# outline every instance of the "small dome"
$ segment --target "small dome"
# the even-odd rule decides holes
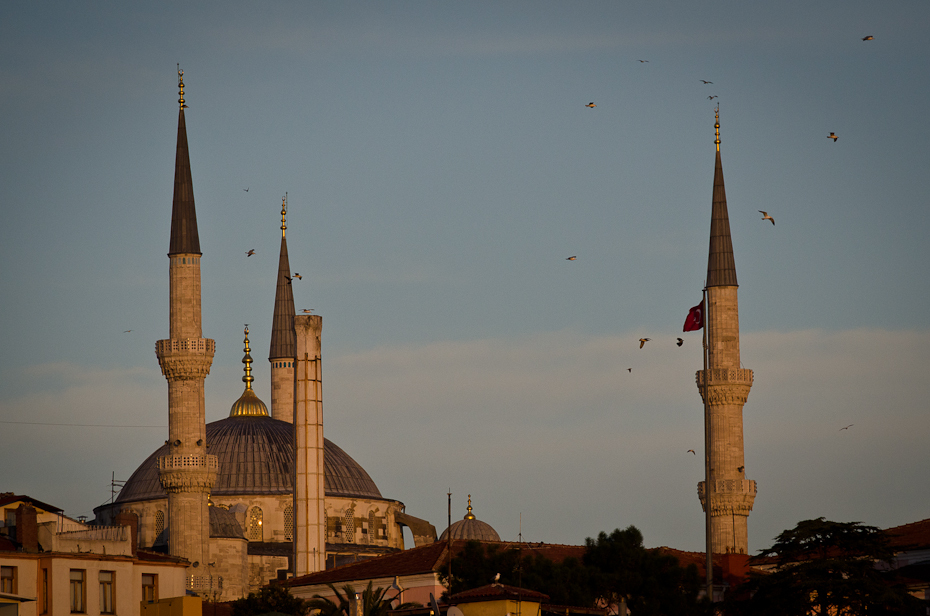
[[[467,513],[463,519],[454,523],[441,534],[439,541],[447,540],[451,534],[451,539],[490,541],[501,541],[500,537],[491,525],[477,519],[472,512],[471,498],[469,494],[468,501]]]
[[[266,406],[257,396],[252,389],[247,387],[241,396],[232,406],[230,412],[230,417],[245,416],[269,416],[268,410]]]

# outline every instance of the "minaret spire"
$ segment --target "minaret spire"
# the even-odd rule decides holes
[[[282,232],[269,357],[271,365],[271,382],[272,386],[271,411],[274,418],[293,423],[294,407],[294,364],[296,356],[295,312],[292,283],[293,279],[289,265],[286,237],[287,196],[282,198],[281,215],[281,227]]]
[[[215,341],[202,337],[200,252],[185,124],[182,71],[178,67],[179,91],[179,117],[169,256],[169,339],[156,341],[156,355],[168,385],[168,418],[169,454],[158,458],[159,479],[168,496],[168,542],[171,555],[186,558],[192,565],[188,577],[188,589],[201,593],[210,587],[202,565],[210,561],[208,496],[214,485],[218,466],[216,456],[207,454],[206,443],[204,381],[209,372],[215,352]]]
[[[707,369],[697,371],[696,378],[699,391],[705,399],[712,443],[709,447],[710,469],[711,549],[713,553],[748,553],[748,515],[752,509],[757,489],[756,482],[746,479],[745,468],[742,410],[753,382],[753,371],[741,367],[739,339],[738,287],[729,225],[720,151],[719,105],[715,111],[715,136],[716,154],[713,190],[704,328],[707,341]],[[699,482],[698,492],[702,505],[707,506],[705,482]]]

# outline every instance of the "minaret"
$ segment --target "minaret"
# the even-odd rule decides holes
[[[744,453],[742,410],[753,381],[753,371],[741,368],[739,343],[738,286],[729,225],[720,150],[718,105],[715,124],[716,161],[714,177],[708,267],[706,285],[707,301],[705,322],[708,350],[706,371],[698,371],[695,378],[703,398],[706,381],[707,391],[706,399],[711,432],[710,459],[712,553],[748,553],[747,519],[756,496],[756,482],[746,479]],[[706,507],[704,482],[699,482],[698,492],[702,505]]]
[[[202,338],[200,252],[185,122],[182,72],[179,68],[179,118],[169,257],[170,299],[170,339],[156,341],[156,355],[168,384],[169,454],[158,459],[160,482],[168,494],[168,538],[170,554],[188,559],[191,563],[189,587],[196,591],[208,584],[205,564],[209,562],[209,523],[208,496],[216,480],[217,458],[206,453],[204,381],[209,372],[215,350],[215,341]]]
[[[286,217],[287,203],[286,197],[282,200],[281,221],[282,234],[272,328],[269,358],[271,365],[271,409],[273,418],[293,423],[294,409],[294,381],[296,352],[295,311],[292,287],[292,278],[289,266],[286,238]]]

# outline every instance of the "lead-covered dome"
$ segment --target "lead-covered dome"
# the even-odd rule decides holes
[[[294,428],[292,424],[266,416],[236,416],[206,424],[206,434],[209,454],[218,456],[218,474],[212,495],[277,494],[288,494],[294,492],[292,479],[294,452]],[[324,490],[327,497],[352,497],[382,499],[381,493],[367,472],[349,455],[328,439],[324,439]],[[117,498],[117,502],[130,502],[166,498],[167,494],[159,481],[157,461],[160,456],[169,455],[169,446],[165,444],[147,458],[129,478]]]
[[[500,537],[496,531],[488,524],[476,518],[472,512],[471,499],[471,495],[468,495],[468,502],[467,513],[463,519],[454,523],[444,531],[440,537],[439,541],[443,541],[448,539],[450,534],[452,539],[488,541],[501,541]]]

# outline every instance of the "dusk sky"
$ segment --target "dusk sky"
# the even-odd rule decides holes
[[[704,520],[695,487],[703,478],[703,410],[694,375],[702,366],[701,332],[680,333],[689,308],[699,302],[706,272],[714,163],[714,106],[719,103],[723,166],[739,289],[742,364],[756,375],[744,412],[746,476],[759,484],[748,533],[751,552],[766,548],[780,531],[814,516],[887,527],[930,518],[930,241],[930,2],[666,2],[316,2],[4,3],[0,8],[0,208],[0,312],[4,326],[0,356],[0,490],[30,495],[78,517],[109,501],[111,474],[123,481],[167,438],[167,386],[154,355],[155,340],[168,338],[168,248],[178,111],[177,62],[184,71],[187,128],[202,256],[203,336],[216,340],[217,352],[206,385],[207,422],[224,418],[242,390],[242,325],[249,323],[256,393],[270,405],[268,352],[278,257],[281,197],[288,194],[287,235],[296,307],[322,315],[325,434],[366,468],[385,497],[405,502],[408,513],[446,528],[446,492],[453,492],[453,520],[461,519],[470,493],[477,516],[510,540],[536,541],[577,544],[600,532],[637,525],[648,545],[703,550]]]

